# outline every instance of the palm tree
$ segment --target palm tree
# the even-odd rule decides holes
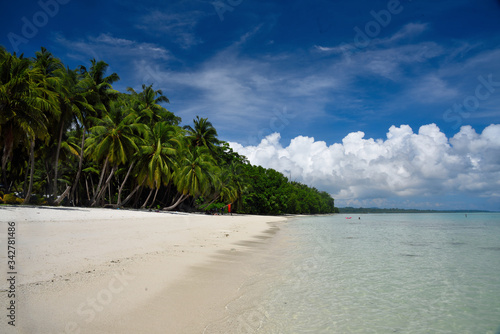
[[[146,132],[144,141],[139,145],[138,158],[138,169],[137,178],[140,185],[146,184],[151,189],[150,196],[153,190],[156,190],[151,206],[155,202],[158,191],[162,185],[168,185],[172,179],[179,150],[182,148],[182,144],[181,139],[183,135],[178,127],[170,125],[166,122],[160,122],[155,124],[152,129],[148,127]],[[118,206],[123,205],[120,201],[123,184],[118,195]],[[146,207],[150,197],[149,195],[142,207]],[[129,174],[128,172],[123,183],[124,185]],[[137,191],[137,186],[133,192]]]
[[[62,62],[53,56],[48,50],[41,46],[41,50],[35,53],[35,58],[33,58],[33,66],[39,69],[47,79],[48,83],[47,88],[55,93],[60,97],[58,93],[63,86],[60,85],[60,77],[56,76],[57,71],[63,68]],[[48,128],[50,136],[49,143],[44,147],[44,151],[49,152],[54,143],[54,139],[59,137],[60,139],[57,145],[54,162],[54,177],[53,190],[54,196],[57,196],[57,173],[60,147],[60,143],[62,140],[63,126],[64,122],[61,119],[65,117],[64,112],[59,103],[59,110],[62,111],[53,117],[48,116]],[[47,176],[50,181],[50,174],[47,169]]]
[[[81,148],[79,158],[78,170],[71,190],[71,198],[75,198],[75,193],[78,186],[83,164],[84,155],[84,146],[88,129],[97,124],[107,112],[110,106],[110,103],[118,98],[120,93],[112,88],[112,84],[120,79],[116,72],[106,77],[106,72],[109,65],[103,61],[98,61],[91,59],[91,64],[90,71],[83,65],[79,66],[78,71],[74,71],[75,73],[70,74],[71,80],[77,84],[73,93],[78,93],[82,94],[87,104],[83,109],[81,103],[78,107],[80,113],[75,114],[76,122],[74,123],[77,127],[81,126],[82,133]]]
[[[211,204],[218,201],[226,203],[233,203],[241,197],[244,190],[244,183],[242,177],[242,166],[249,163],[248,162],[245,157],[240,155],[232,150],[228,143],[223,141],[219,141],[214,157],[217,161],[218,166],[220,166],[221,172],[216,175],[216,182],[213,183],[209,196],[204,197],[205,201],[206,202],[201,205],[207,207]]]
[[[64,67],[61,61],[53,56],[54,55],[42,46],[40,51],[35,52],[35,58],[33,59],[35,66],[39,67],[44,75],[50,77],[54,77],[55,72]]]
[[[79,161],[79,166],[73,187],[71,187],[73,192],[79,178],[83,161],[83,145],[85,138],[85,128],[88,121],[86,117],[95,113],[93,106],[89,104],[86,97],[90,94],[81,83],[84,83],[80,79],[76,70],[72,70],[63,67],[57,70],[56,75],[61,79],[61,86],[59,90],[59,102],[61,113],[58,126],[58,139],[54,167],[54,176],[53,197],[57,198],[57,189],[59,157],[61,147],[63,140],[63,134],[72,124],[77,128],[83,127],[82,136],[82,143],[80,149],[80,154],[77,154]],[[64,199],[62,195],[57,201],[59,202]]]
[[[209,122],[207,118],[200,118],[196,115],[196,119],[193,120],[194,124],[194,128],[188,125],[184,126],[188,133],[187,139],[189,140],[191,146],[196,147],[202,146],[207,148],[212,154],[215,154],[215,149],[219,142],[217,138],[218,135],[216,130],[213,126],[211,122]]]
[[[81,74],[86,85],[85,89],[90,92],[93,92],[87,98],[88,102],[93,105],[97,112],[97,117],[101,118],[102,114],[105,113],[110,104],[110,102],[116,100],[120,94],[119,92],[113,89],[112,84],[121,79],[115,72],[106,77],[105,74],[109,66],[109,65],[103,61],[96,61],[95,59],[91,59],[91,66],[89,72],[86,67],[82,65],[79,68]]]
[[[173,125],[178,125],[181,119],[160,105],[160,103],[169,103],[168,98],[163,94],[162,90],[153,90],[152,85],[148,86],[143,84],[142,86],[143,92],[138,93],[132,88],[128,86],[127,91],[131,93],[135,101],[136,105],[134,108],[138,115],[139,121],[153,127],[155,123],[163,121]]]
[[[237,200],[241,195],[243,188],[239,170],[241,165],[234,163],[225,167],[221,173],[220,179],[220,183],[219,192],[221,200],[227,203],[231,203]]]
[[[97,115],[106,113],[106,108],[100,101],[99,97],[93,90],[95,85],[92,77],[86,73],[82,74],[79,70],[70,71],[68,68],[67,73],[67,79],[70,81],[69,86],[72,88],[69,94],[74,94],[78,100],[87,101],[88,105],[83,106],[81,102],[78,103],[78,112],[74,113],[74,124],[76,127],[77,131],[81,131],[81,139],[78,168],[71,191],[71,197],[74,201],[82,170],[84,157],[84,146],[86,137],[88,130],[92,125]],[[82,98],[78,97],[78,93],[82,95]]]
[[[98,125],[91,128],[91,136],[87,141],[88,146],[84,152],[97,162],[104,162],[98,186],[94,194],[91,205],[95,206],[103,195],[119,165],[124,164],[136,153],[138,149],[137,145],[138,135],[145,131],[145,125],[134,122],[135,118],[130,116],[127,110],[117,102],[111,102],[108,114],[98,121]],[[108,163],[111,167],[111,170],[103,186],[102,184],[108,167]]]
[[[220,169],[216,165],[214,159],[207,148],[198,146],[184,151],[183,156],[180,162],[180,165],[175,174],[175,180],[179,195],[176,202],[169,207],[165,207],[164,210],[172,210],[185,200],[190,196],[194,197],[196,199],[201,196],[207,194],[213,184],[217,182],[216,176],[220,173]]]
[[[48,88],[56,93],[58,97],[58,104],[60,112],[56,117],[49,117],[50,126],[49,130],[51,137],[49,144],[45,146],[45,150],[52,153],[49,154],[53,160],[53,176],[52,193],[54,200],[58,196],[58,173],[60,152],[64,134],[75,118],[81,118],[81,110],[85,109],[94,109],[87,102],[82,92],[76,89],[78,80],[76,71],[72,71],[64,67],[61,61],[54,56],[42,46],[41,50],[36,52],[34,60],[34,66],[39,68],[44,75],[50,80]],[[47,169],[47,177],[50,181],[51,172]],[[62,201],[61,197],[56,203]]]
[[[34,170],[34,157],[35,139],[47,140],[49,134],[47,126],[48,122],[47,113],[58,114],[59,110],[57,104],[57,94],[48,88],[51,81],[44,73],[39,66],[33,66],[32,62],[22,56],[18,56],[3,53],[0,67],[0,129],[3,142],[2,171],[5,183],[7,179],[7,163],[11,160],[14,147],[18,144],[24,145],[25,148],[29,147],[30,183],[25,199],[27,204],[31,196]]]

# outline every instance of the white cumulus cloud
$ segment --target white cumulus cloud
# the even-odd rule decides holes
[[[364,132],[353,132],[344,137],[342,142],[329,145],[323,141],[316,141],[313,137],[297,136],[285,148],[280,142],[280,133],[275,133],[267,136],[256,146],[243,146],[236,142],[229,143],[233,149],[248,158],[251,163],[275,169],[296,180],[329,192],[340,203],[384,203],[384,199],[399,198],[408,202],[415,198],[424,199],[428,196],[441,196],[465,194],[469,196],[500,197],[500,125],[489,125],[479,135],[471,126],[463,126],[457,134],[449,138],[434,124],[421,126],[415,134],[409,125],[391,126],[385,139],[364,138]]]

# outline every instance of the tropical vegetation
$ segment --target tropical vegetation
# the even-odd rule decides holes
[[[0,46],[0,203],[17,204],[47,204],[52,205],[147,208],[170,210],[205,210],[222,209],[230,203],[236,212],[257,214],[330,213],[335,211],[333,199],[327,193],[287,179],[284,175],[274,170],[251,165],[245,157],[233,151],[228,143],[219,139],[216,129],[208,119],[197,116],[190,125],[181,126],[181,119],[163,106],[170,101],[161,90],[155,90],[152,85],[142,85],[142,91],[129,88],[123,93],[113,89],[113,84],[121,78],[115,73],[108,74],[108,64],[101,60],[91,59],[88,67],[82,65],[72,70],[43,47],[31,58],[9,53]]]

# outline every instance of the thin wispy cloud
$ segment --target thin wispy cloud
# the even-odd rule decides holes
[[[400,30],[390,37],[386,39],[379,40],[379,43],[385,43],[387,44],[400,41],[404,41],[409,39],[420,35],[429,29],[429,23],[408,23]]]
[[[381,45],[387,46],[388,45],[394,45],[398,42],[404,42],[425,32],[430,26],[426,23],[408,23],[403,27],[391,36],[384,38],[369,38],[365,45],[359,46],[355,39],[356,33],[357,32],[353,31],[353,38],[345,41],[338,45],[329,47],[327,46],[316,45],[315,48],[319,51],[328,53],[349,55],[354,52],[361,52],[367,50],[369,50]]]
[[[168,60],[172,58],[171,53],[161,46],[153,43],[140,42],[128,39],[116,37],[108,33],[103,33],[97,36],[89,36],[86,38],[75,40],[68,39],[61,34],[58,34],[55,39],[57,43],[65,47],[70,55],[77,57],[87,56],[94,57],[101,60],[105,59],[109,62],[110,60],[119,59],[131,60],[136,57],[158,60]]]
[[[182,48],[189,48],[198,44],[202,43],[202,39],[197,36],[195,31],[198,21],[202,18],[206,16],[206,13],[199,11],[180,12],[161,11],[156,9],[138,18],[138,22],[135,27],[149,34],[156,35],[166,35]]]
[[[409,89],[409,94],[416,100],[422,101],[422,103],[427,104],[432,104],[444,100],[448,101],[459,96],[457,89],[450,87],[448,83],[441,78],[433,74],[429,74],[428,76],[423,77],[415,83],[413,87]]]

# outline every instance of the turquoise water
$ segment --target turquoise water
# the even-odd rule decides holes
[[[294,219],[282,226],[279,236],[281,245],[259,269],[260,274],[242,288],[243,296],[226,307],[233,311],[232,328],[239,333],[493,333],[500,333],[500,214],[444,214],[386,214],[352,215],[352,219],[345,219],[346,215],[325,216]]]

